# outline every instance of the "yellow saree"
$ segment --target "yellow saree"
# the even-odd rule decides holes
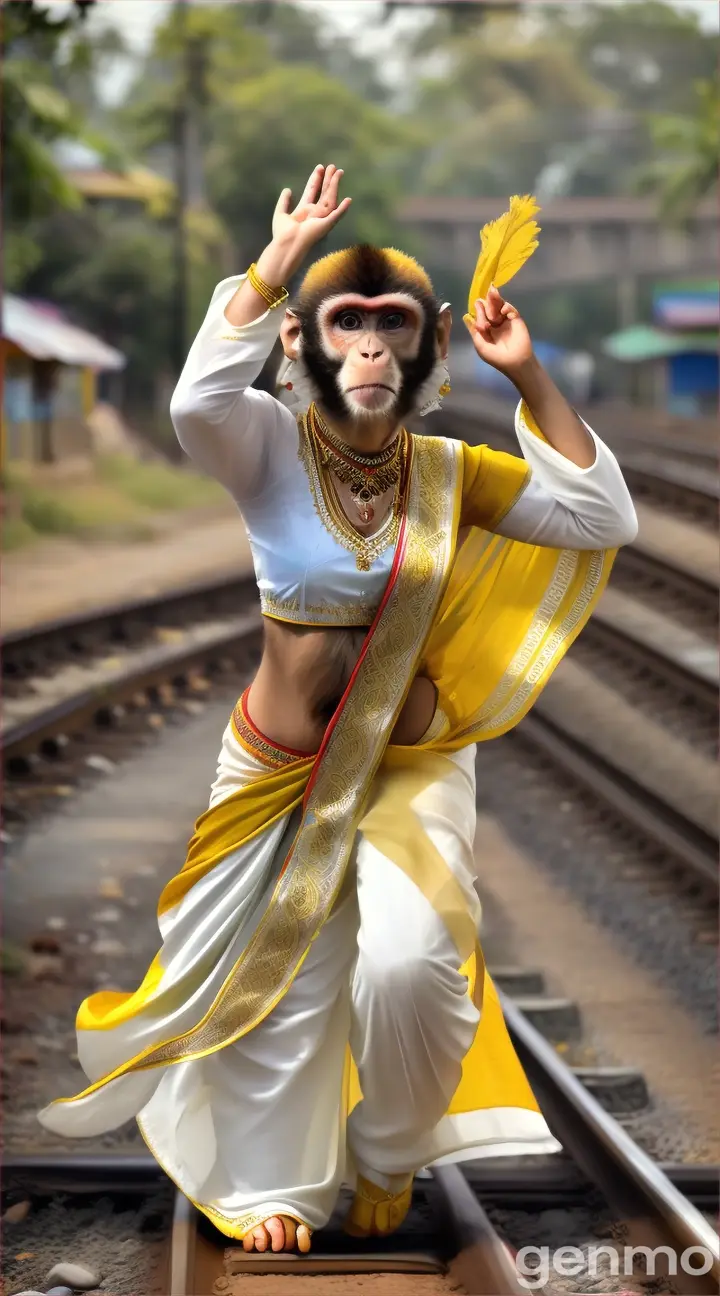
[[[413,438],[407,506],[388,587],[350,682],[316,756],[292,760],[234,792],[199,818],[183,868],[161,892],[158,913],[162,934],[194,887],[218,870],[231,853],[260,839],[295,809],[300,822],[259,918],[204,1001],[188,975],[172,975],[160,950],[138,990],[130,994],[103,990],[82,1003],[77,1020],[79,1047],[103,1034],[109,1064],[83,1063],[92,1083],[79,1095],[53,1103],[40,1117],[52,1126],[54,1109],[82,1104],[104,1087],[134,1075],[142,1092],[141,1077],[154,1070],[208,1056],[253,1030],[285,995],[341,893],[356,831],[361,831],[420,888],[441,917],[457,947],[470,993],[483,1011],[449,1114],[512,1106],[537,1112],[537,1105],[507,1036],[496,993],[482,962],[474,921],[452,872],[428,838],[411,806],[417,794],[440,776],[451,752],[506,732],[521,719],[588,618],[608,579],[614,552],[542,549],[473,528],[458,548],[463,459],[461,444],[438,438]],[[411,682],[419,668],[433,680],[438,690],[438,712],[425,741],[412,748],[391,746],[388,739]],[[349,1054],[346,1072],[348,1111],[360,1096],[355,1066]],[[517,494],[517,461],[507,480],[506,508]]]

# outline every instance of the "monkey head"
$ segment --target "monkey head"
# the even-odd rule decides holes
[[[288,311],[280,332],[286,358],[299,364],[314,398],[330,415],[342,422],[376,419],[401,420],[436,395],[445,374],[451,319],[449,309],[438,304],[428,275],[414,259],[393,249],[357,246],[325,256],[311,267],[303,282],[293,309]]]

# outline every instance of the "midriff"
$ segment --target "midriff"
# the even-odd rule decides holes
[[[249,692],[248,707],[253,723],[269,740],[297,751],[314,752],[319,748],[326,729],[351,678],[367,632],[364,628],[305,627],[265,618],[262,660]],[[414,679],[389,740],[400,745],[412,745],[420,740],[430,724],[436,708],[436,689],[428,678],[418,674]]]

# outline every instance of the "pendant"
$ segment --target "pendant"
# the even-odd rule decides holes
[[[375,512],[372,502],[372,495],[365,487],[356,493],[352,493],[353,500],[357,509],[361,523],[366,524],[372,521],[375,516]]]
[[[358,552],[356,556],[356,568],[360,571],[369,571],[371,567],[371,563],[364,552]]]

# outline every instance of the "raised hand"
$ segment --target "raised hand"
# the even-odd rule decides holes
[[[273,241],[294,252],[300,262],[313,245],[326,235],[342,217],[351,204],[351,198],[347,197],[338,202],[339,184],[345,172],[331,164],[327,166],[317,166],[309,178],[299,203],[293,208],[291,191],[287,189],[282,191],[274,213],[272,227]]]
[[[474,321],[469,315],[464,318],[477,353],[486,362],[511,377],[519,372],[533,357],[532,343],[528,329],[515,307],[504,300],[497,288],[492,285],[485,299],[479,299],[475,304],[476,316]]]
[[[274,289],[285,287],[300,267],[308,252],[343,216],[352,202],[349,196],[338,202],[338,188],[344,172],[332,164],[316,167],[309,178],[299,203],[293,208],[291,191],[287,188],[281,193],[273,216],[271,241],[258,257],[255,270],[265,284]],[[245,280],[225,310],[225,318],[237,328],[255,320],[268,309],[266,299]]]

